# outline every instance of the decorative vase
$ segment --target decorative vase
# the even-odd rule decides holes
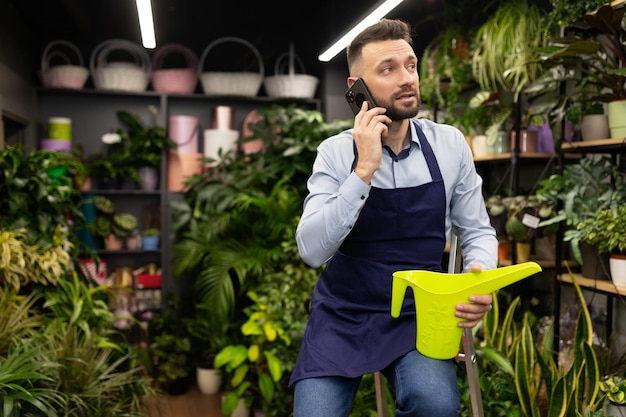
[[[511,259],[510,254],[510,242],[507,240],[503,240],[499,242],[498,247],[498,258],[500,262],[504,261],[509,260]]]
[[[127,249],[131,250],[135,250],[139,249],[140,245],[140,240],[139,236],[127,236],[125,240],[125,245]]]
[[[609,129],[608,118],[606,114],[592,114],[583,116],[581,122],[581,135],[583,141],[592,140],[605,139],[610,136]]]
[[[209,395],[216,394],[219,392],[221,384],[221,372],[219,369],[205,368],[201,368],[196,368],[196,373],[197,385],[201,393]]]
[[[626,255],[618,254],[611,254],[609,260],[611,279],[616,287],[623,289],[626,289]]]
[[[137,173],[140,179],[139,185],[142,190],[149,191],[153,191],[157,189],[159,176],[157,168],[149,167],[142,167],[137,170]]]
[[[614,100],[616,101],[609,102],[607,106],[608,112],[608,122],[610,133],[611,138],[626,138],[626,119],[624,116],[626,113],[626,100]]]

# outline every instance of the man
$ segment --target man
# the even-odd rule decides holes
[[[399,20],[384,19],[359,34],[347,49],[349,72],[347,83],[350,88],[358,77],[365,81],[377,106],[370,109],[365,101],[355,119],[354,128],[327,139],[319,146],[296,236],[301,257],[307,264],[316,267],[327,264],[314,290],[311,314],[290,383],[295,383],[294,417],[348,417],[363,374],[380,370],[395,390],[396,416],[450,417],[458,415],[460,406],[453,360],[437,360],[426,357],[416,351],[415,307],[412,296],[407,295],[400,318],[391,318],[390,311],[392,273],[399,270],[417,269],[440,271],[446,240],[453,225],[459,231],[465,272],[497,267],[497,240],[486,211],[482,194],[482,180],[476,173],[471,153],[459,129],[415,118],[420,106],[418,63],[413,49],[410,26]],[[455,315],[463,319],[459,327],[474,327],[491,307],[492,295],[473,295],[467,303],[457,305]]]

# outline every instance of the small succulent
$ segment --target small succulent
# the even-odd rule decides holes
[[[126,212],[119,212],[114,215],[113,220],[112,228],[113,232],[116,236],[122,237],[131,236],[136,229],[138,225],[137,217],[130,213]]]
[[[600,381],[599,387],[608,401],[611,403],[621,405],[626,404],[626,381],[624,378],[617,376],[613,376]]]

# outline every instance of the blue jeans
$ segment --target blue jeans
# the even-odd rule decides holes
[[[413,350],[397,360],[381,371],[394,388],[395,394],[396,417],[457,417],[460,410],[460,404],[454,360],[439,360],[428,358]],[[295,384],[294,417],[348,417],[362,378],[330,377],[318,377],[300,380]]]

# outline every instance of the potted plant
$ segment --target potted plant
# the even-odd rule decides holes
[[[160,230],[156,228],[147,228],[142,230],[141,235],[142,248],[145,250],[157,250],[159,246],[160,242]]]
[[[607,155],[597,159],[589,158],[582,158],[578,163],[566,165],[562,174],[555,174],[546,179],[540,181],[536,193],[544,198],[558,200],[561,204],[555,216],[541,222],[539,226],[547,226],[563,222],[565,227],[564,234],[564,241],[569,242],[574,258],[583,268],[583,276],[594,278],[601,269],[596,267],[597,254],[583,259],[581,249],[585,246],[580,243],[585,242],[583,231],[576,227],[599,209],[622,206],[626,200],[626,189],[622,181],[612,181],[619,178],[617,168]]]
[[[164,152],[174,149],[178,146],[167,134],[166,128],[156,125],[156,119],[158,112],[157,108],[153,106],[149,106],[149,110],[152,120],[150,126],[145,123],[140,117],[127,111],[118,111],[117,116],[126,129],[118,129],[117,133],[121,138],[122,142],[127,143],[129,152],[132,157],[129,162],[137,171],[140,183],[143,188],[147,190],[152,190],[156,189],[158,178],[158,173],[161,168]]]
[[[577,229],[581,232],[583,240],[596,247],[599,253],[607,253],[611,255],[609,261],[611,277],[616,287],[626,287],[626,205],[614,207],[597,209],[593,214],[578,224]]]

